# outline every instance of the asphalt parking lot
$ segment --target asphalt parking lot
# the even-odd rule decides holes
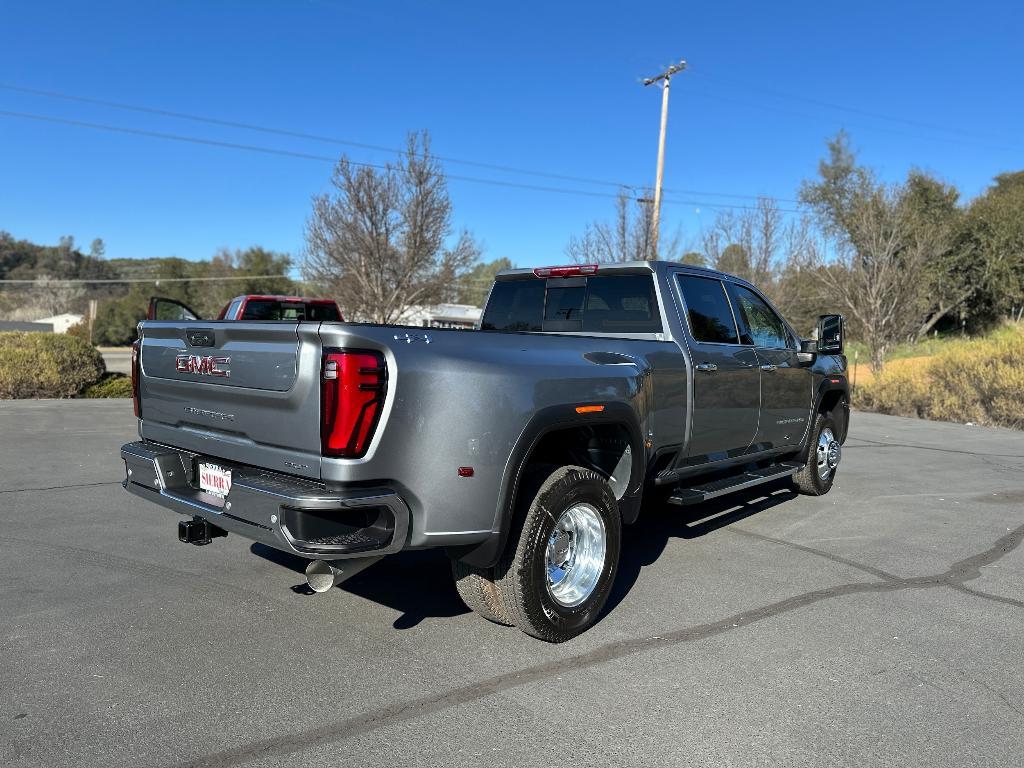
[[[855,413],[836,488],[824,498],[797,497],[782,489],[737,497],[695,513],[647,507],[638,526],[628,530],[612,608],[595,628],[570,643],[552,647],[477,618],[461,606],[441,553],[409,553],[386,559],[328,595],[303,595],[300,563],[233,536],[201,548],[176,541],[176,515],[124,493],[118,447],[135,435],[128,401],[0,402],[0,764],[7,766],[200,766],[593,765],[1020,766],[1024,747],[1024,433]]]

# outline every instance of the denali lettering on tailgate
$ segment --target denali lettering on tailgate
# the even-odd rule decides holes
[[[230,371],[227,367],[230,363],[230,357],[201,356],[184,354],[176,355],[175,365],[177,372],[189,373],[200,375],[230,377]]]

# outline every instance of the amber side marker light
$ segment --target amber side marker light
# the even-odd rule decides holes
[[[587,405],[585,406],[577,406],[575,409],[578,414],[590,413],[597,412],[601,412],[605,409],[605,405]]]

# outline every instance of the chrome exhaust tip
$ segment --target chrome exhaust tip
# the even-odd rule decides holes
[[[326,592],[380,560],[382,556],[342,559],[329,561],[319,560],[310,561],[305,571],[308,586],[315,592],[320,593]]]

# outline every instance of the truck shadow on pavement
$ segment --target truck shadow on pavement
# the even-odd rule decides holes
[[[624,529],[618,576],[602,615],[606,615],[625,598],[636,582],[642,569],[656,562],[671,538],[697,538],[794,498],[797,494],[784,484],[776,483],[762,486],[691,507],[676,507],[668,504],[660,497],[645,501],[638,523]],[[422,550],[394,554],[344,582],[338,589],[402,612],[392,625],[399,630],[415,627],[427,618],[448,618],[470,612],[458,596],[453,583],[448,559],[441,550]],[[254,542],[249,549],[252,553],[304,576],[307,560]],[[304,579],[290,588],[298,595],[314,595]]]
[[[668,504],[664,496],[645,499],[638,521],[634,525],[624,528],[618,575],[602,615],[607,615],[623,600],[635,584],[642,569],[655,563],[662,554],[670,539],[677,538],[692,539],[707,535],[734,523],[796,498],[798,494],[785,479],[731,494],[693,506],[681,507]]]
[[[418,550],[398,553],[387,557],[339,585],[338,589],[391,608],[402,613],[393,623],[394,628],[400,630],[414,627],[427,618],[446,618],[468,613],[469,609],[463,604],[455,589],[447,556],[440,550]],[[296,594],[306,596],[315,594],[306,584],[304,576],[308,560],[254,542],[249,548],[253,554],[290,569],[303,576],[302,580],[291,588]]]

